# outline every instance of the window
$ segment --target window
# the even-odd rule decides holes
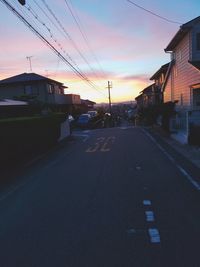
[[[47,85],[47,90],[48,94],[53,94],[54,92],[54,86],[50,84]]]
[[[198,50],[200,50],[200,33],[197,33],[196,36],[197,51]]]
[[[199,109],[200,107],[200,88],[196,88],[198,89],[194,89],[193,92],[193,102],[194,108]]]

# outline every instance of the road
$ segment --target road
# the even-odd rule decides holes
[[[128,127],[114,128],[80,132],[75,134],[71,142],[65,143],[25,170],[21,173],[17,183],[0,193],[0,267],[130,267],[172,266],[181,267],[200,267],[199,249],[200,241],[200,192],[195,186],[177,166],[176,160],[170,160],[175,155],[169,155],[141,128]]]

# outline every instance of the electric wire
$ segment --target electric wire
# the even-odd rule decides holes
[[[65,58],[50,42],[36,29],[27,21],[27,19],[22,16],[7,0],[0,0],[1,2],[5,4],[7,8],[13,12],[23,23],[47,45],[51,50],[69,66],[76,75],[88,84],[90,85],[90,87],[96,90],[96,88],[90,80],[81,73]],[[100,93],[102,93],[103,92],[97,91]]]
[[[56,16],[55,14],[46,2],[45,0],[40,0],[42,1],[44,5],[55,20],[62,30],[67,37],[70,41],[75,49],[83,60],[88,66],[95,76],[96,76],[96,74],[88,61],[82,53],[70,35],[66,30],[60,21]]]
[[[104,76],[108,76],[107,75],[103,69],[100,63],[93,50],[89,43],[86,33],[85,34],[86,42],[88,45],[91,52],[91,53],[99,66],[99,68],[103,74]],[[73,4],[71,0],[69,0],[71,4],[72,8],[73,7],[75,14],[76,12],[77,20],[78,20],[84,34],[84,29],[83,23],[82,23],[78,14],[76,11],[76,9],[75,9]]]
[[[126,1],[137,7],[141,9],[146,12],[147,12],[152,15],[157,17],[170,23],[178,24],[180,25],[184,23],[182,23],[177,21],[171,20],[167,18],[157,14],[152,11],[145,8],[141,6],[130,0],[128,0]]]
[[[44,20],[41,20],[39,16],[33,9],[30,5],[26,6],[25,7],[32,15],[41,25],[45,27],[50,36],[50,37],[56,44],[63,53],[66,54],[66,55],[70,61],[74,64],[79,71],[82,72],[75,61],[72,58],[64,49],[62,45],[58,42],[56,37],[54,35],[51,30],[46,24],[46,23],[42,21]]]
[[[79,17],[77,13],[75,15],[75,13],[72,9],[67,1],[68,0],[64,0],[77,26],[87,46],[90,52],[97,63],[103,75],[106,76],[106,74],[103,69],[101,65],[94,52],[89,43],[89,41],[86,34],[83,29],[83,26]],[[70,0],[70,2],[72,6],[72,2]]]

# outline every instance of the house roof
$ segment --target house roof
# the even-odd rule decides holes
[[[90,100],[86,99],[87,100],[81,99],[81,103],[83,104],[90,105],[94,105],[97,103]]]
[[[45,80],[50,82],[54,82],[64,87],[62,83],[59,82],[48,78],[44,76],[39,75],[35,73],[25,73],[21,74],[4,79],[0,81],[0,85],[10,84],[14,83],[18,83],[34,81],[45,81]],[[66,86],[65,88],[67,88]]]
[[[164,82],[161,89],[161,92],[164,92],[165,88],[166,85],[171,72],[172,66],[173,66],[175,62],[173,59],[169,64],[169,66],[167,70]]]
[[[139,101],[137,100],[142,99],[142,94],[141,94],[136,97],[135,98],[136,101]]]
[[[199,70],[200,70],[200,61],[188,61],[189,63],[193,65],[193,66]]]
[[[152,91],[152,87],[156,84],[154,83],[150,85],[144,89],[139,93],[143,94],[142,93],[144,94],[153,92]]]
[[[154,74],[150,79],[150,80],[154,80],[159,77],[162,73],[165,74],[166,74],[170,63],[168,63],[166,64],[161,66],[161,68],[155,73]]]
[[[194,25],[200,22],[200,16],[199,16],[194,19],[182,25],[181,25],[179,30],[173,38],[165,49],[165,52],[168,52],[173,51],[173,50],[177,45],[183,38],[191,29]]]

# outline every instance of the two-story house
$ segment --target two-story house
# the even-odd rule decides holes
[[[154,95],[155,89],[155,84],[152,84],[150,85],[141,91],[140,93],[142,96],[142,102],[143,108],[145,108],[151,106],[155,104],[155,99]]]
[[[22,73],[24,74],[17,75],[0,81],[0,98],[5,99],[11,99],[18,98],[22,96],[33,97],[39,101],[43,103],[55,105],[63,105],[68,103],[68,99],[66,96],[64,91],[67,87],[62,84],[62,83],[34,73]]]
[[[150,80],[154,81],[155,85],[154,86],[154,104],[159,104],[163,103],[163,96],[162,87],[164,83],[169,66],[170,63],[168,63],[166,64],[161,66],[159,70],[154,73]]]
[[[185,135],[185,139],[187,139],[189,123],[193,120],[192,116],[193,112],[197,118],[195,110],[200,110],[200,17],[198,17],[182,25],[179,30],[167,46],[164,52],[171,53],[171,62],[168,69],[165,81],[163,85],[162,90],[164,94],[164,102],[176,102],[177,117],[172,120],[172,129],[176,129],[178,131],[182,131],[183,135]],[[191,118],[188,117],[188,113],[191,117]]]
[[[137,103],[137,107],[140,109],[141,108],[145,108],[151,106],[159,105],[159,104],[163,103],[163,96],[162,87],[166,77],[169,66],[169,63],[166,64],[160,67],[160,69],[156,71],[150,79],[150,80],[154,81],[154,83],[144,89],[140,92],[140,95],[135,98],[135,99]]]

